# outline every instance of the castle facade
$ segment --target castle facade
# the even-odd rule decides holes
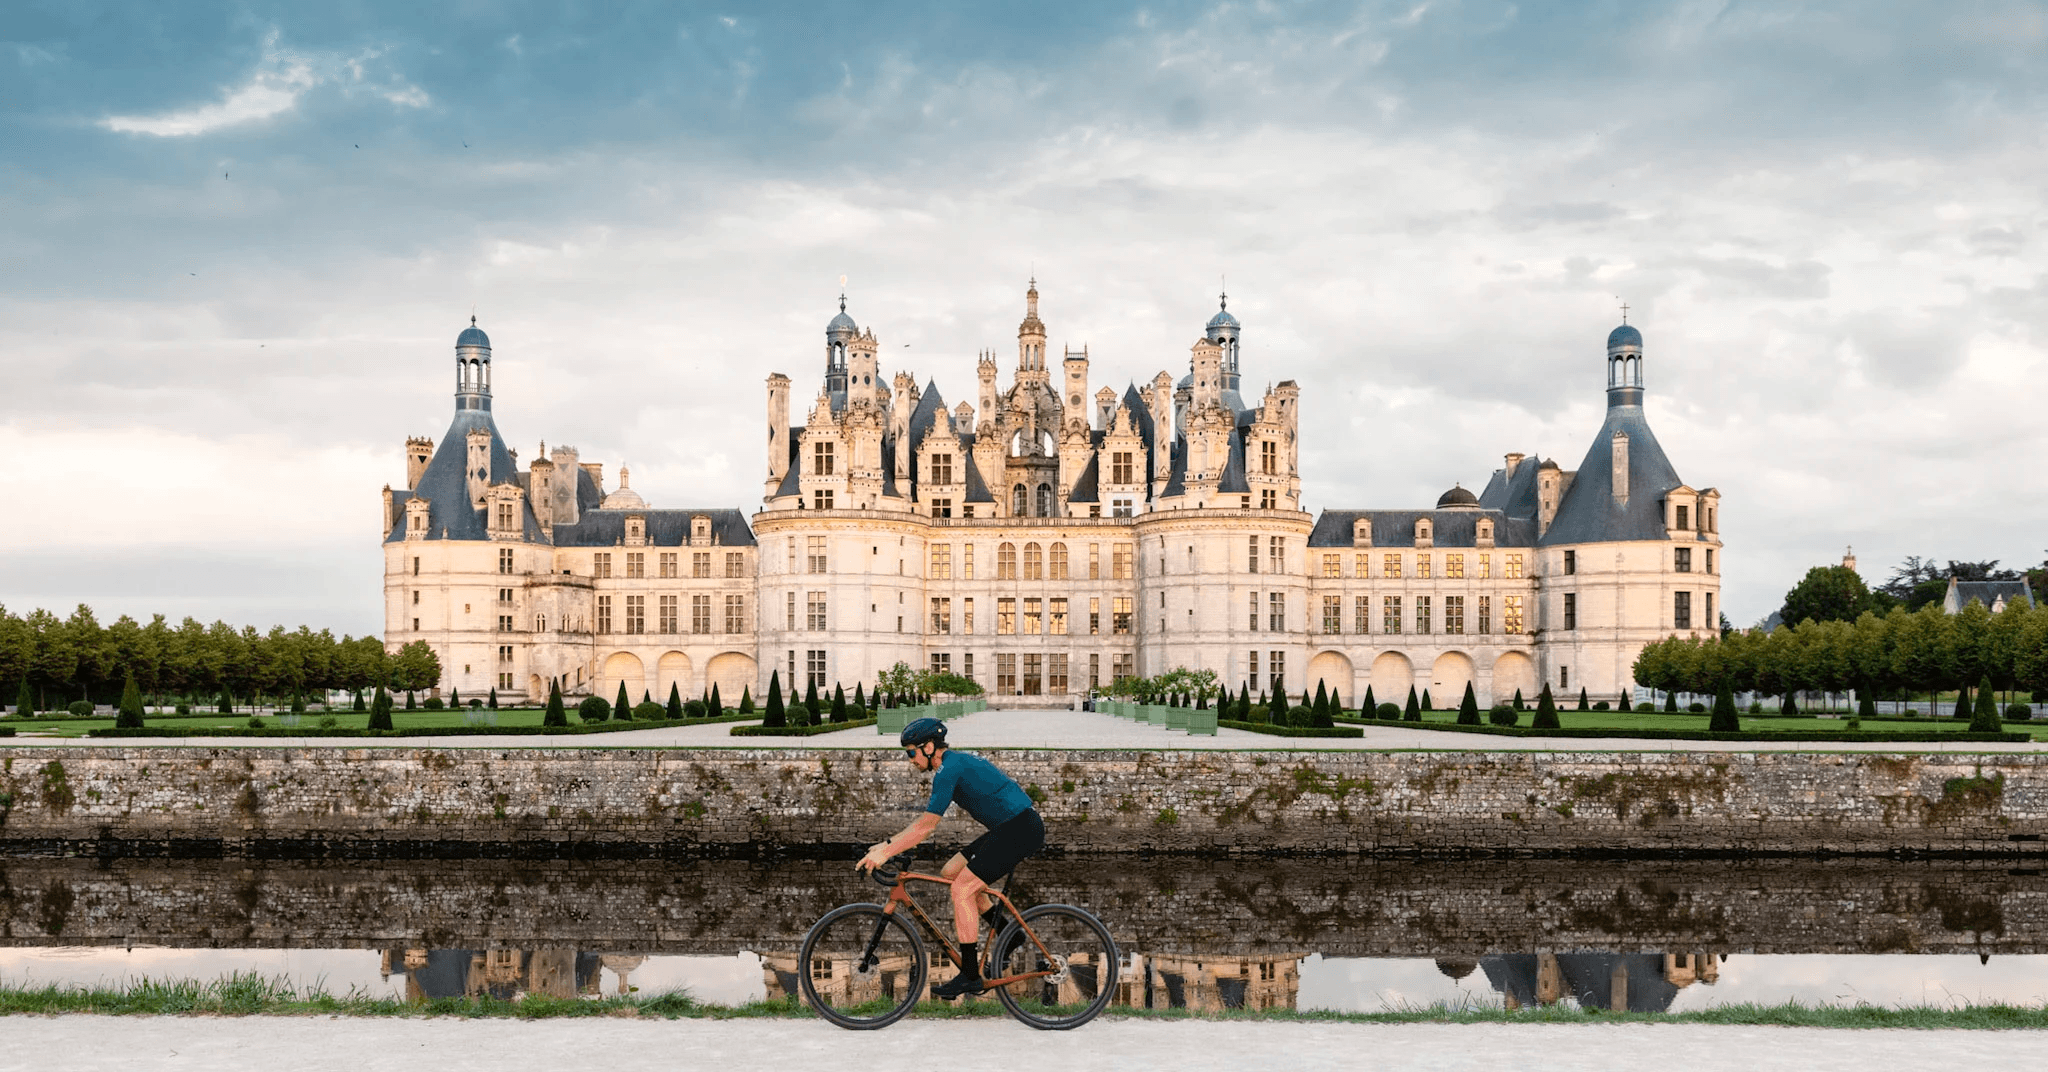
[[[536,698],[558,677],[569,692],[697,695],[715,681],[729,700],[778,671],[794,686],[869,683],[897,661],[974,677],[1004,706],[1064,705],[1121,677],[1187,667],[1254,690],[1331,688],[1352,705],[1370,688],[1384,702],[1427,688],[1438,706],[1453,705],[1469,682],[1483,704],[1552,689],[1612,700],[1629,693],[1631,663],[1646,642],[1716,628],[1722,567],[1717,492],[1681,482],[1644,418],[1642,334],[1624,323],[1606,341],[1607,416],[1579,468],[1511,452],[1478,493],[1454,486],[1429,509],[1305,510],[1299,461],[1300,387],[1286,379],[1247,400],[1240,369],[1240,324],[1223,303],[1190,346],[1186,373],[1116,390],[1091,383],[1089,351],[1065,346],[1055,377],[1035,283],[1027,293],[1008,385],[992,352],[979,356],[974,399],[949,407],[936,383],[880,368],[878,338],[841,309],[825,328],[823,374],[799,426],[791,423],[793,380],[778,372],[767,379],[767,467],[760,510],[652,508],[630,489],[627,471],[608,492],[602,467],[560,446],[521,469],[490,417],[490,341],[473,325],[457,340],[457,415],[440,445],[410,439],[406,488],[385,490],[387,644],[426,639],[442,656],[445,686]]]

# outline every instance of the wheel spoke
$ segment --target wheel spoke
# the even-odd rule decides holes
[[[925,974],[922,946],[900,917],[885,915],[877,905],[852,905],[831,912],[812,929],[796,958],[788,964],[771,963],[770,970],[778,979],[792,974],[798,978],[804,998],[819,1014],[841,1026],[857,1028],[878,1027],[894,1021],[910,1009],[922,994]]]
[[[992,979],[1041,972],[1041,977],[1012,982],[997,989],[997,995],[1011,1012],[1034,1027],[1056,1029],[1078,1026],[1098,1014],[1112,992],[1118,965],[1118,953],[1105,928],[1088,913],[1066,906],[1046,905],[1024,913],[1032,934],[1012,925],[998,941]]]

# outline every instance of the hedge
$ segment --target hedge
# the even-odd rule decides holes
[[[1314,727],[1301,727],[1218,719],[1218,726],[1251,732],[1286,737],[1361,738],[1363,730],[1354,726]]]
[[[728,732],[733,736],[753,736],[804,737],[844,730],[874,726],[877,720],[873,718],[836,722],[829,721],[807,726],[768,727],[764,725],[748,726],[735,726]]]
[[[86,736],[98,738],[271,737],[404,738],[413,737],[519,735],[578,735],[682,727],[756,720],[759,716],[755,714],[695,719],[591,723],[564,727],[519,726],[515,727],[462,726],[456,727],[417,727],[386,731],[342,728],[322,729],[315,726],[288,728],[269,725],[259,730],[238,727],[184,728],[150,726],[140,729],[97,728],[86,732]]]
[[[1794,731],[1717,733],[1708,731],[1574,728],[1539,730],[1525,727],[1471,726],[1442,723],[1403,723],[1400,728],[1455,733],[1466,733],[1521,737],[1708,741],[1841,743],[1846,742],[1909,743],[1967,742],[1972,743],[2022,743],[2032,741],[2032,735],[2023,733],[1982,733],[1927,731]],[[1339,720],[1355,726],[1372,725],[1354,718]]]

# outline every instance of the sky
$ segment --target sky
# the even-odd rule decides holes
[[[1721,491],[1726,609],[1737,625],[1764,618],[1807,569],[1853,550],[1873,583],[1907,554],[2032,566],[2047,557],[2048,209],[2048,10],[2037,4],[1401,1],[1393,3],[1030,4],[46,3],[18,0],[0,11],[0,504],[0,605],[208,619],[381,632],[380,488],[403,483],[406,436],[442,436],[452,415],[453,339],[474,314],[493,340],[496,423],[529,461],[541,442],[574,445],[659,506],[757,508],[766,471],[764,377],[787,372],[805,409],[844,276],[849,312],[880,337],[885,373],[909,369],[954,403],[972,396],[975,353],[992,348],[1009,368],[1027,280],[1035,275],[1053,348],[1089,346],[1098,385],[1181,373],[1222,286],[1242,323],[1246,388],[1301,383],[1304,501],[1308,509],[1425,507],[1455,482],[1477,489],[1510,451],[1579,464],[1602,417],[1604,341],[1625,303],[1645,338],[1649,421],[1684,481]]]

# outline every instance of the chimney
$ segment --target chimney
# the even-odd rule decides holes
[[[1512,452],[1505,455],[1505,479],[1512,479],[1517,471],[1520,464],[1525,459],[1525,453]]]
[[[1612,437],[1612,494],[1617,505],[1625,505],[1629,497],[1629,438],[1625,432],[1617,430]]]
[[[490,432],[481,428],[471,428],[466,437],[467,452],[466,461],[467,490],[469,498],[475,508],[482,508],[490,481],[491,471],[490,449],[492,437]]]
[[[431,458],[433,443],[432,438],[418,437],[409,437],[406,442],[407,475],[405,486],[407,490],[415,489]]]

